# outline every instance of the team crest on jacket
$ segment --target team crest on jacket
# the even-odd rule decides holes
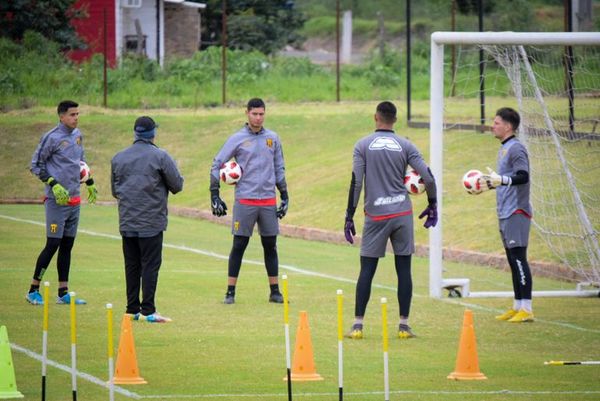
[[[81,145],[81,137],[77,137],[76,142],[77,145]]]
[[[393,138],[389,137],[376,137],[369,145],[369,150],[387,150],[400,152],[402,149],[401,145]]]
[[[267,138],[266,141],[266,145],[270,148],[274,147],[273,146],[273,139],[269,138]]]

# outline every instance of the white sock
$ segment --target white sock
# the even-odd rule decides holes
[[[361,325],[362,327],[363,323],[364,318],[362,317],[358,318],[357,316],[354,321],[353,327],[355,325]]]
[[[521,302],[521,308],[530,313],[532,312],[532,300],[530,299],[523,299]]]
[[[513,305],[512,309],[516,311],[519,311],[521,309],[522,305],[522,300],[513,299]]]
[[[401,317],[400,320],[400,324],[404,325],[408,325],[408,318]]]

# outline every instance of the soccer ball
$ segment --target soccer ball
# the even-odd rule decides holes
[[[404,179],[404,184],[408,191],[412,195],[418,195],[422,194],[425,190],[425,185],[423,180],[419,173],[413,169],[414,168],[409,167],[406,172]]]
[[[86,162],[82,161],[79,162],[80,166],[80,183],[83,183],[90,179],[91,175],[91,171],[89,167]]]
[[[223,182],[229,185],[234,185],[240,180],[242,175],[242,171],[240,166],[235,160],[230,160],[222,165],[220,171],[220,177]]]
[[[462,179],[462,184],[464,188],[468,193],[473,195],[477,195],[483,192],[483,190],[480,183],[480,179],[483,175],[481,171],[473,169],[466,172]]]

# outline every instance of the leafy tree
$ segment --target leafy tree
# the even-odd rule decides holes
[[[227,0],[227,40],[229,48],[247,50],[257,50],[266,54],[271,54],[290,44],[299,44],[304,40],[298,32],[303,25],[306,18],[300,11],[295,8],[294,1],[290,0]],[[203,26],[207,29],[203,33],[203,47],[214,45],[220,45],[222,28],[222,0],[207,0],[207,9],[203,13]]]
[[[0,37],[5,37],[17,42],[21,42],[27,30],[38,32],[48,39],[57,42],[63,50],[81,48],[85,46],[84,42],[78,37],[74,28],[71,24],[71,20],[85,17],[85,10],[73,7],[76,0],[13,0],[9,1],[0,1]]]

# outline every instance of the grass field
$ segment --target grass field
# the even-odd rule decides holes
[[[226,261],[231,239],[227,226],[172,216],[167,230],[157,300],[159,311],[175,320],[163,325],[133,323],[139,371],[149,384],[119,387],[115,399],[222,400],[286,400],[283,312],[281,306],[267,303],[268,290],[262,259],[262,251],[257,238],[251,240],[241,272],[236,305],[221,305],[226,279]],[[415,287],[411,323],[419,338],[404,341],[390,340],[390,383],[393,400],[596,400],[600,398],[600,368],[596,366],[544,367],[545,360],[600,360],[600,310],[597,299],[541,298],[534,301],[537,322],[518,326],[494,321],[493,316],[508,306],[506,299],[434,300],[428,298],[427,260],[415,258],[413,265]],[[344,326],[349,327],[353,313],[354,284],[358,271],[358,248],[279,237],[281,272],[288,274],[290,293],[290,329],[293,347],[300,310],[308,312],[317,371],[325,380],[293,384],[295,400],[337,400],[336,289],[342,289],[345,295]],[[108,399],[107,389],[100,384],[107,379],[105,303],[114,303],[115,351],[118,343],[121,314],[125,307],[125,287],[116,208],[109,206],[83,206],[79,233],[73,253],[71,288],[90,303],[78,308],[77,365],[82,375],[78,379],[78,399],[94,401]],[[26,400],[40,399],[41,363],[34,356],[41,354],[42,308],[29,305],[24,298],[37,256],[44,243],[43,206],[0,205],[0,325],[7,325],[18,386]],[[366,318],[364,341],[344,341],[345,395],[347,400],[383,400],[383,372],[379,297],[389,298],[389,332],[396,331],[398,307],[395,298],[395,277],[391,256],[381,260]],[[49,358],[56,364],[48,368],[48,400],[71,399],[69,308],[50,303]],[[454,382],[445,378],[454,368],[464,309],[473,309],[480,368],[489,380],[477,382]],[[473,266],[448,264],[448,269],[471,278],[473,288],[484,285],[491,290],[508,290],[510,278],[505,272]],[[56,292],[56,271],[54,262],[44,278],[51,282],[51,295]],[[535,283],[548,288],[561,288],[564,283],[539,278]]]

